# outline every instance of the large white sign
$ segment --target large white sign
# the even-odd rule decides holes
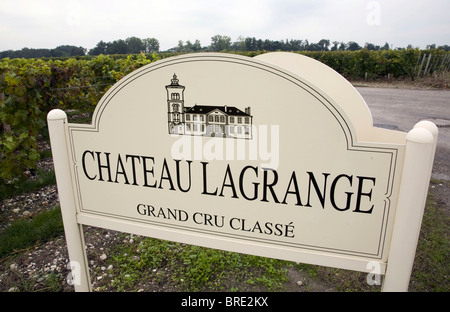
[[[374,128],[367,105],[352,86],[334,71],[320,63],[296,54],[273,53],[254,58],[225,54],[190,54],[154,62],[128,75],[111,88],[96,107],[91,125],[67,124],[63,140],[67,150],[63,166],[71,178],[64,178],[70,188],[72,216],[78,224],[98,226],[180,242],[301,262],[305,262],[363,271],[371,270],[367,263],[377,263],[382,275],[386,271],[400,190],[406,147],[406,133]],[[49,114],[49,123],[65,117],[59,110]],[[65,189],[58,180],[60,194]]]

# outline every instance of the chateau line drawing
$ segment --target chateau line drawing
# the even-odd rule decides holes
[[[246,107],[244,111],[232,106],[196,105],[189,107],[185,105],[185,101],[184,92],[186,87],[179,84],[179,78],[174,74],[170,85],[166,85],[167,95],[168,123],[168,134],[205,136],[212,137],[223,137],[241,139],[252,139],[252,122],[251,107]]]

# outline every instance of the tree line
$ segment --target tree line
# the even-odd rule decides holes
[[[85,48],[68,45],[63,45],[57,47],[53,49],[42,49],[24,48],[20,50],[8,50],[0,52],[0,59],[8,57],[9,58],[41,58],[48,57],[46,58],[57,57],[63,57],[82,56],[86,55],[87,50]]]
[[[363,49],[377,51],[390,50],[391,48],[387,42],[382,46],[367,42],[364,46],[360,46],[357,42],[351,41],[347,42],[331,41],[328,39],[322,39],[316,43],[307,40],[293,39],[280,40],[258,39],[254,37],[239,37],[234,43],[229,36],[216,35],[211,38],[210,46],[202,46],[199,40],[192,42],[179,40],[178,45],[165,51],[160,51],[159,39],[151,38],[142,39],[135,37],[130,37],[124,40],[120,39],[109,42],[101,41],[93,48],[89,50],[85,48],[67,45],[59,46],[54,49],[36,49],[24,48],[16,51],[10,50],[0,52],[0,59],[5,58],[30,58],[53,57],[67,57],[91,55],[130,54],[161,52],[172,52],[179,53],[198,52],[202,51],[207,52],[234,51],[303,51],[355,51]],[[435,44],[429,44],[426,49],[441,49],[445,51],[450,51],[450,46],[446,45],[438,46]],[[411,44],[406,48],[413,48]]]

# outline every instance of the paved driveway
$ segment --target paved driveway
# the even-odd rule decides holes
[[[421,120],[429,120],[435,123],[439,129],[438,143],[433,171],[433,178],[446,180],[450,180],[450,91],[434,90],[417,90],[397,89],[358,87],[357,89],[363,97],[371,110],[373,119],[374,125],[391,129],[407,132],[412,129],[415,124]]]

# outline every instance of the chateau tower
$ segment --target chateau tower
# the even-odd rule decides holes
[[[168,126],[170,134],[184,134],[184,94],[185,86],[180,85],[178,80],[176,74],[174,74],[170,85],[165,86],[167,93],[168,120]]]

